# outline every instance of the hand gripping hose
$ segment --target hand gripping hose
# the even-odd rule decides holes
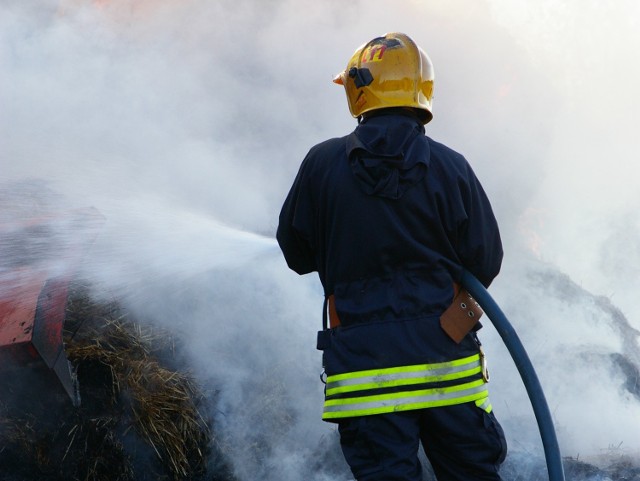
[[[495,301],[481,283],[469,271],[464,271],[461,283],[479,304],[490,319],[511,355],[520,374],[531,402],[540,432],[545,454],[548,472],[550,481],[564,481],[565,479],[560,451],[550,412],[540,383],[529,357],[515,331],[505,315]]]

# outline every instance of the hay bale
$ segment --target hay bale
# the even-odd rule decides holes
[[[36,479],[44,481],[103,480],[127,481],[132,480],[234,480],[221,452],[212,452],[212,428],[205,409],[204,396],[193,379],[177,359],[175,342],[169,333],[131,320],[117,303],[97,303],[92,300],[87,289],[75,285],[68,304],[65,338],[67,356],[77,370],[82,401],[80,408],[74,409],[68,399],[54,398],[47,393],[37,393],[32,404],[0,405],[0,460],[0,471],[6,480],[21,479]]]

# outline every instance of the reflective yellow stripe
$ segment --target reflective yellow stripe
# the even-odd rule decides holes
[[[469,357],[448,362],[408,366],[374,370],[361,371],[331,376],[327,377],[326,395],[329,396],[337,394],[375,389],[448,381],[465,378],[481,372],[480,356],[477,354]]]
[[[445,374],[434,373],[433,371],[422,371],[418,373],[404,373],[396,375],[378,376],[374,376],[362,379],[370,381],[362,384],[353,382],[343,386],[344,381],[339,383],[327,383],[326,396],[343,393],[401,386],[406,386],[414,384],[421,384],[447,381],[465,378],[481,372],[481,366],[478,365],[470,369],[453,372],[448,372]],[[337,384],[339,387],[328,387]]]
[[[482,409],[488,413],[492,413],[492,405],[488,397],[487,397],[483,399],[479,399],[475,401],[476,406]]]
[[[342,380],[374,376],[379,376],[409,372],[414,372],[426,370],[437,370],[451,368],[468,364],[474,364],[479,362],[480,358],[480,354],[478,353],[468,357],[440,363],[425,364],[390,368],[368,370],[332,375],[327,378],[327,383],[330,383]]]
[[[322,419],[330,419],[386,413],[452,405],[486,399],[488,395],[488,389],[486,383],[480,379],[475,381],[450,387],[429,389],[341,399],[326,400]]]

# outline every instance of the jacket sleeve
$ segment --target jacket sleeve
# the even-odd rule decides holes
[[[467,165],[467,177],[461,188],[462,200],[466,214],[463,222],[459,225],[457,253],[463,267],[473,274],[485,287],[489,286],[500,270],[503,257],[503,250],[498,225],[488,198],[485,192],[470,166]]]
[[[311,193],[308,186],[308,182],[305,174],[308,166],[308,157],[302,164],[295,180],[285,200],[280,213],[276,237],[286,261],[289,267],[299,274],[305,274],[317,270],[316,259],[313,245],[314,211],[312,203]]]

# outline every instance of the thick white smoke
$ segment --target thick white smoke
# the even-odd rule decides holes
[[[287,270],[273,238],[280,206],[307,148],[323,139],[348,133],[356,123],[348,114],[343,92],[330,81],[362,42],[388,31],[405,31],[428,51],[436,67],[435,117],[426,132],[467,156],[488,192],[502,228],[506,254],[504,271],[491,290],[518,330],[545,387],[565,456],[595,455],[616,445],[633,455],[640,451],[640,402],[624,385],[628,380],[610,355],[618,353],[639,367],[634,289],[640,270],[640,224],[635,179],[640,169],[636,161],[640,68],[635,61],[640,7],[632,0],[606,4],[573,0],[529,2],[506,0],[431,2],[244,0],[208,2],[203,0],[22,1],[0,0],[0,210],[6,218],[34,207],[50,211],[94,205],[107,220],[84,272],[104,290],[125,297],[132,310],[184,333],[199,380],[217,391],[219,441],[231,455],[239,478],[272,480],[329,479],[329,474],[310,474],[310,468],[333,440],[333,427],[321,422],[320,356],[315,348],[315,332],[320,326],[322,292],[314,275],[301,278]],[[493,366],[493,403],[513,449],[541,452],[533,416],[516,371],[488,320],[482,335]],[[623,328],[604,300],[588,293],[607,296],[631,324]]]

